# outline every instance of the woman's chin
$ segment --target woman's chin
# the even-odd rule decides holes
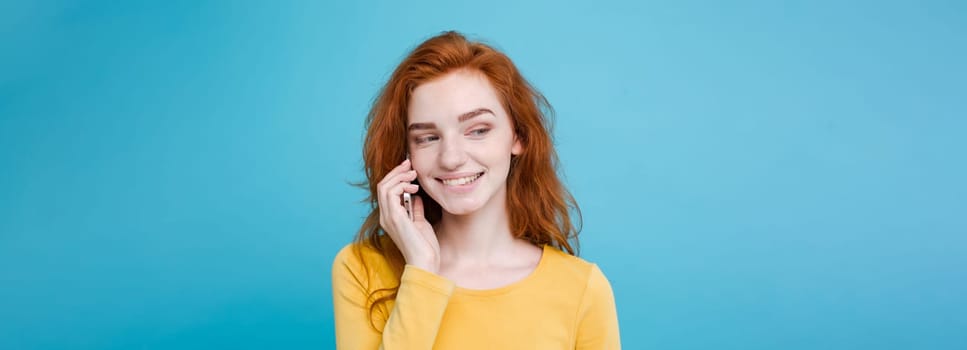
[[[461,216],[471,214],[479,210],[482,206],[478,203],[470,201],[461,201],[458,203],[441,203],[441,207],[445,213],[452,215]]]

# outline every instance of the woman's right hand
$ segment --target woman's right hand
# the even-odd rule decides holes
[[[410,161],[408,158],[388,173],[377,185],[378,203],[381,227],[391,238],[404,256],[406,263],[433,273],[439,273],[440,253],[438,241],[431,224],[425,219],[422,199],[418,195],[413,195],[413,220],[411,221],[401,202],[401,197],[404,192],[413,194],[418,192],[419,186],[410,182],[417,178],[416,171],[412,169]]]

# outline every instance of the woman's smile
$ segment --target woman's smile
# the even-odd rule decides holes
[[[443,184],[445,189],[450,192],[461,193],[469,193],[475,188],[478,181],[484,174],[486,172],[480,172],[471,175],[459,177],[447,177],[446,179],[436,178],[437,181]]]

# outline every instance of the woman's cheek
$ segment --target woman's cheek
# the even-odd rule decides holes
[[[428,177],[418,176],[417,179],[419,181],[420,187],[421,190],[425,190],[426,185],[429,184],[432,179]]]

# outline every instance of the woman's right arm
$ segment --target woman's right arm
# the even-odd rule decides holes
[[[433,345],[454,286],[451,281],[412,265],[406,265],[402,276],[399,290],[392,310],[381,331],[374,329],[370,322],[367,301],[369,293],[366,287],[370,278],[353,252],[351,246],[346,246],[337,256],[333,264],[332,276],[337,349],[431,349]],[[378,326],[383,322],[373,322]]]
[[[368,290],[370,276],[362,267],[361,261],[355,258],[351,247],[343,249],[333,263],[333,290],[337,345],[338,349],[432,349],[444,312],[455,287],[454,283],[438,275],[439,263],[439,245],[432,227],[424,217],[422,198],[414,196],[412,221],[399,201],[403,193],[416,193],[419,186],[409,183],[417,177],[408,159],[385,175],[377,187],[377,195],[381,227],[400,250],[406,262],[393,308],[381,332],[373,329],[369,321]]]

